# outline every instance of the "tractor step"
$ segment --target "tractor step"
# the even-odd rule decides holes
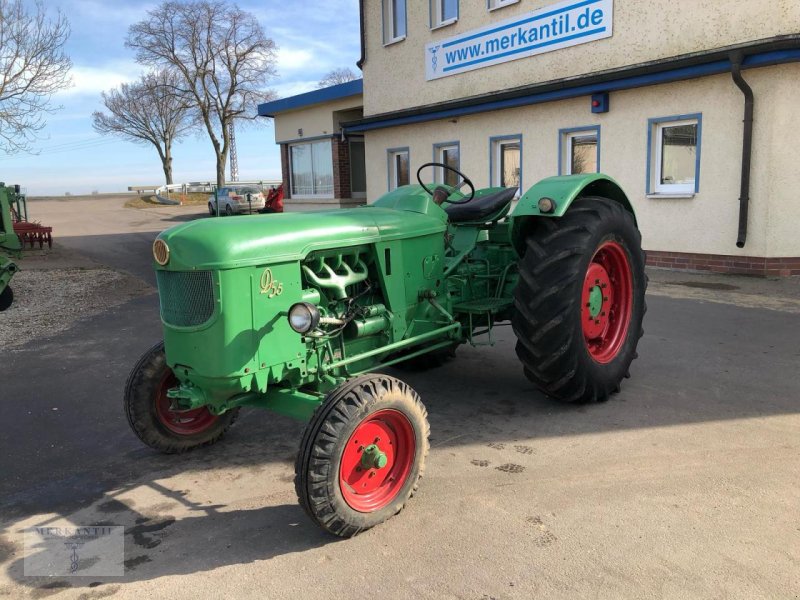
[[[488,313],[495,314],[509,308],[513,303],[513,298],[487,298],[483,299],[475,300],[454,304],[453,309],[454,313],[483,314]]]

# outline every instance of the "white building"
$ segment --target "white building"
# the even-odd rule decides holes
[[[333,202],[338,206],[374,199],[396,186],[415,181],[417,167],[433,160],[455,165],[479,186],[519,186],[523,191],[546,176],[599,170],[619,181],[635,207],[650,265],[769,275],[800,275],[800,205],[795,188],[797,118],[793,106],[800,89],[800,1],[778,0],[768,3],[721,0],[702,2],[695,0],[577,0],[553,3],[548,0],[362,0],[363,93],[356,82],[262,105],[258,114],[276,116],[276,140],[283,145],[284,179],[295,206]]]

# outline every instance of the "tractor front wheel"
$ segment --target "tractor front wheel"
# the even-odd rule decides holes
[[[10,307],[13,301],[14,296],[12,288],[10,286],[6,286],[0,294],[0,311],[4,311]]]
[[[184,410],[175,407],[167,396],[168,389],[178,386],[178,380],[166,363],[164,345],[161,341],[143,355],[130,373],[125,387],[124,404],[129,424],[139,439],[147,445],[165,454],[180,453],[218,441],[236,419],[239,409],[232,409],[221,415],[215,415],[206,407]]]
[[[642,322],[645,311],[646,274],[640,234],[632,216],[620,203],[602,197],[588,197],[576,200],[564,216],[558,219],[541,219],[527,238],[525,253],[519,264],[519,283],[515,293],[515,313],[512,322],[517,339],[516,351],[527,377],[548,396],[564,401],[592,402],[606,400],[610,394],[619,390],[621,380],[628,375],[630,364],[636,357],[637,344],[643,333]]]
[[[324,529],[340,537],[350,537],[381,523],[399,512],[415,491],[422,476],[429,445],[429,429],[426,410],[416,392],[402,381],[386,375],[371,374],[353,378],[332,391],[318,408],[305,430],[295,466],[295,486],[300,504],[309,516]]]

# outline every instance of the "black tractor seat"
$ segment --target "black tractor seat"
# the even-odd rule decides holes
[[[475,197],[472,201],[464,204],[448,204],[445,208],[449,218],[450,222],[456,223],[473,222],[484,222],[488,219],[496,214],[509,205],[517,192],[517,188],[506,188],[506,189],[479,197]]]

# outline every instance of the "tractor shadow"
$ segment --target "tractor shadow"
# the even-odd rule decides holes
[[[153,483],[162,498],[173,499],[138,510],[124,502],[111,497],[71,516],[70,521],[90,526],[121,525],[125,527],[124,555],[111,560],[123,561],[124,577],[85,576],[59,577],[25,576],[23,552],[16,552],[16,560],[6,564],[6,575],[18,585],[32,589],[33,597],[42,597],[66,589],[105,592],[97,597],[113,594],[118,585],[176,575],[187,575],[233,565],[243,565],[318,548],[339,540],[311,523],[297,504],[275,504],[253,509],[227,510],[222,505],[199,505],[189,501],[182,491],[172,491]],[[84,556],[82,565],[90,566],[96,557]],[[8,549],[13,547],[0,537],[0,542]],[[183,516],[174,517],[173,510],[183,511]],[[35,551],[25,558],[37,559]],[[68,561],[68,553],[64,553],[64,560]],[[50,522],[44,521],[40,525],[47,526]]]

